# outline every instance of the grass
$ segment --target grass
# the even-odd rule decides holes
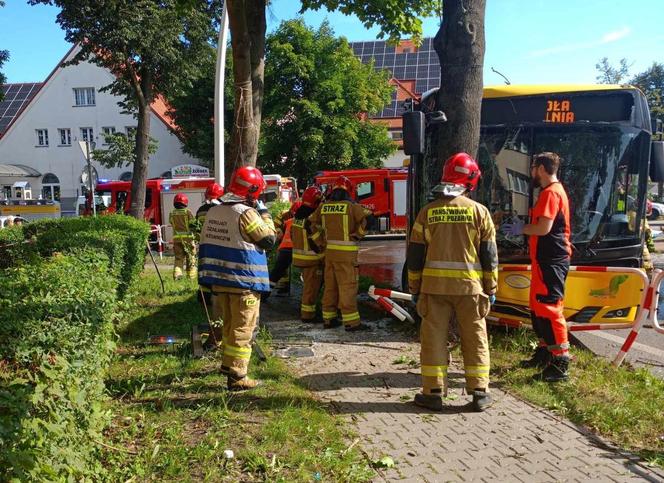
[[[636,452],[648,462],[664,467],[664,382],[645,369],[634,369],[625,365],[616,369],[607,361],[584,349],[572,348],[573,361],[571,365],[569,382],[550,384],[533,380],[536,369],[522,369],[517,366],[519,361],[530,356],[535,342],[531,331],[495,329],[491,334],[492,362],[492,376],[496,382],[515,394],[539,406],[550,409],[578,424],[586,426],[621,447]]]
[[[357,448],[348,448],[353,438],[348,427],[300,385],[283,361],[270,357],[266,363],[251,362],[252,376],[265,381],[261,387],[247,393],[230,393],[225,390],[225,378],[219,374],[220,359],[212,357],[192,360],[188,340],[191,325],[204,322],[204,315],[197,302],[194,281],[172,282],[169,273],[164,274],[167,292],[163,296],[154,270],[146,270],[139,283],[134,303],[128,307],[118,331],[120,336],[119,350],[108,376],[107,385],[111,398],[107,409],[113,414],[112,423],[107,432],[103,460],[112,481],[363,481],[371,479],[373,473]],[[150,335],[174,335],[179,343],[173,346],[150,346],[145,343]],[[262,334],[262,347],[269,348],[269,336]]]

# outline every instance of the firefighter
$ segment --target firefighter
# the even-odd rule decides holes
[[[453,317],[457,319],[463,357],[467,392],[473,396],[472,405],[475,411],[483,411],[493,403],[488,391],[490,362],[489,348],[485,319],[495,298],[498,276],[498,263],[494,224],[488,209],[464,195],[476,188],[481,173],[475,160],[466,153],[457,153],[448,159],[444,165],[441,183],[434,188],[435,199],[420,210],[413,225],[409,241],[407,258],[409,290],[417,304],[417,310],[422,319],[420,331],[421,349],[421,368],[423,391],[415,396],[415,404],[433,410],[442,410],[442,398],[447,390],[448,349],[447,345],[449,324]]]
[[[253,335],[259,317],[260,293],[269,291],[269,284],[266,251],[274,246],[276,239],[274,225],[266,207],[262,202],[257,201],[266,184],[260,171],[253,167],[240,167],[233,173],[227,192],[221,199],[221,203],[209,209],[201,234],[199,260],[199,284],[210,288],[213,294],[213,319],[223,319],[222,335],[223,353],[221,372],[228,375],[228,390],[240,391],[255,388],[259,382],[247,377]]]
[[[564,189],[557,177],[560,159],[556,153],[545,152],[534,156],[531,166],[532,186],[541,188],[537,201],[531,212],[531,224],[524,225],[523,221],[504,225],[503,229],[513,235],[528,235],[532,271],[529,302],[531,311],[532,326],[539,338],[539,345],[531,359],[523,362],[521,366],[544,368],[537,377],[547,382],[565,381],[568,377],[569,357],[569,347],[567,327],[563,312],[564,285],[569,269],[571,253],[570,232],[570,215],[568,198]]]
[[[282,217],[282,226],[281,230],[275,228],[279,242],[275,264],[270,274],[270,285],[271,289],[277,288],[277,295],[287,295],[290,290],[290,275],[289,271],[292,262],[293,244],[291,236],[291,225],[293,221],[293,215],[301,205],[301,201],[295,201],[288,210],[288,214]]]
[[[324,259],[324,253],[316,252],[317,247],[310,245],[307,236],[308,217],[313,213],[321,202],[322,194],[320,189],[316,186],[308,186],[303,193],[301,205],[295,212],[291,227],[291,235],[293,246],[293,266],[300,268],[302,273],[303,285],[301,303],[301,320],[306,323],[319,322],[316,318],[316,301],[322,284]]]
[[[340,326],[342,322],[348,332],[368,329],[368,326],[361,323],[357,306],[359,241],[365,236],[368,211],[354,201],[355,188],[352,182],[346,176],[341,176],[334,182],[329,199],[322,203],[310,217],[310,235],[312,242],[317,244],[319,249],[325,248],[324,290],[322,302],[324,328],[331,328]],[[341,323],[338,319],[338,311],[341,311]]]
[[[187,275],[192,279],[196,278],[196,269],[194,264],[195,250],[194,236],[189,223],[195,218],[188,208],[188,197],[182,193],[178,193],[174,199],[174,208],[169,215],[169,223],[172,227],[173,231],[173,247],[175,259],[173,276],[176,280],[182,278],[183,272],[183,268],[186,266]]]
[[[225,193],[223,187],[216,183],[213,183],[206,188],[205,195],[205,200],[204,204],[200,206],[196,213],[196,218],[201,226],[204,222],[207,213],[211,207],[220,204],[219,198]]]

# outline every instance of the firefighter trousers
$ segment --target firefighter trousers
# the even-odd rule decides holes
[[[301,269],[303,280],[303,286],[301,302],[301,320],[311,320],[315,318],[316,306],[316,301],[320,292],[323,279],[323,265],[313,265],[315,266],[303,267]]]
[[[252,349],[253,334],[258,321],[260,305],[260,294],[247,290],[237,293],[221,292],[219,287],[213,287],[213,320],[223,319],[222,336],[223,351],[222,366],[222,371],[238,378],[246,377]]]
[[[489,348],[485,318],[490,309],[490,300],[485,294],[471,295],[441,295],[421,294],[417,304],[418,313],[422,318],[420,331],[421,349],[421,367],[423,394],[445,394],[447,390],[448,350],[448,332],[449,324],[453,317],[457,318],[465,371],[466,387],[469,392],[478,389],[488,390],[489,381],[490,359]]]
[[[290,283],[289,271],[292,261],[292,249],[278,249],[275,264],[269,276],[271,287],[287,288]]]
[[[173,240],[173,247],[175,260],[174,263],[174,271],[173,273],[174,277],[182,276],[184,267],[186,267],[187,274],[191,277],[195,274],[196,266],[194,262],[196,254],[195,252],[196,248],[194,240],[190,238],[177,238]]]
[[[563,311],[563,302],[565,282],[569,269],[569,262],[539,264],[535,261],[532,265],[531,283],[529,301],[530,305],[532,326],[539,339],[539,347],[546,347],[552,355],[557,356],[568,357],[569,352],[568,331]]]
[[[341,317],[343,324],[347,327],[353,327],[360,324],[360,316],[357,307],[358,275],[359,275],[357,261],[331,261],[326,257],[324,273],[324,289],[322,303],[323,318],[326,323],[337,317],[337,311],[341,311]]]

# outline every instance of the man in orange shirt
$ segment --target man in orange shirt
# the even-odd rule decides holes
[[[563,304],[565,281],[569,270],[571,253],[570,232],[570,214],[568,198],[564,189],[557,176],[561,158],[555,153],[545,152],[534,156],[531,166],[531,173],[533,185],[541,188],[537,202],[531,211],[531,223],[524,226],[523,222],[504,225],[506,233],[513,235],[528,235],[532,271],[530,293],[530,303],[532,326],[539,338],[539,346],[531,359],[521,363],[525,367],[544,367],[538,377],[548,383],[568,380],[569,348],[567,325],[563,312]]]

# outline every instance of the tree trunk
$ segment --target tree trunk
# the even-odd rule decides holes
[[[231,171],[240,166],[255,166],[258,149],[258,139],[260,128],[260,108],[258,119],[254,116],[255,104],[262,104],[263,58],[265,38],[265,0],[228,0],[229,25],[232,45],[235,100],[234,122],[230,150],[229,162],[226,169]],[[258,99],[254,100],[254,74],[260,82]],[[252,53],[260,54],[260,59],[252,60]],[[252,34],[256,35],[258,39],[252,39]]]
[[[251,40],[251,66],[253,114],[255,123],[257,127],[257,140],[260,135],[260,129],[262,117],[262,110],[264,86],[265,51],[266,33],[266,0],[256,0],[250,3],[248,15],[248,27]]]
[[[483,94],[483,65],[485,49],[485,39],[484,24],[486,0],[444,0],[443,5],[443,19],[439,30],[434,39],[434,48],[438,55],[441,67],[441,88],[438,95],[437,106],[446,113],[448,121],[439,126],[435,150],[437,162],[430,174],[439,178],[442,171],[442,165],[447,158],[458,152],[466,152],[476,158],[479,144],[481,103]]]
[[[140,87],[142,94],[138,103],[138,118],[136,136],[135,158],[132,178],[130,215],[141,220],[144,218],[146,192],[146,186],[148,171],[148,161],[149,155],[148,150],[149,144],[151,103],[153,96],[153,92],[151,76],[148,72],[143,72],[140,81]]]

